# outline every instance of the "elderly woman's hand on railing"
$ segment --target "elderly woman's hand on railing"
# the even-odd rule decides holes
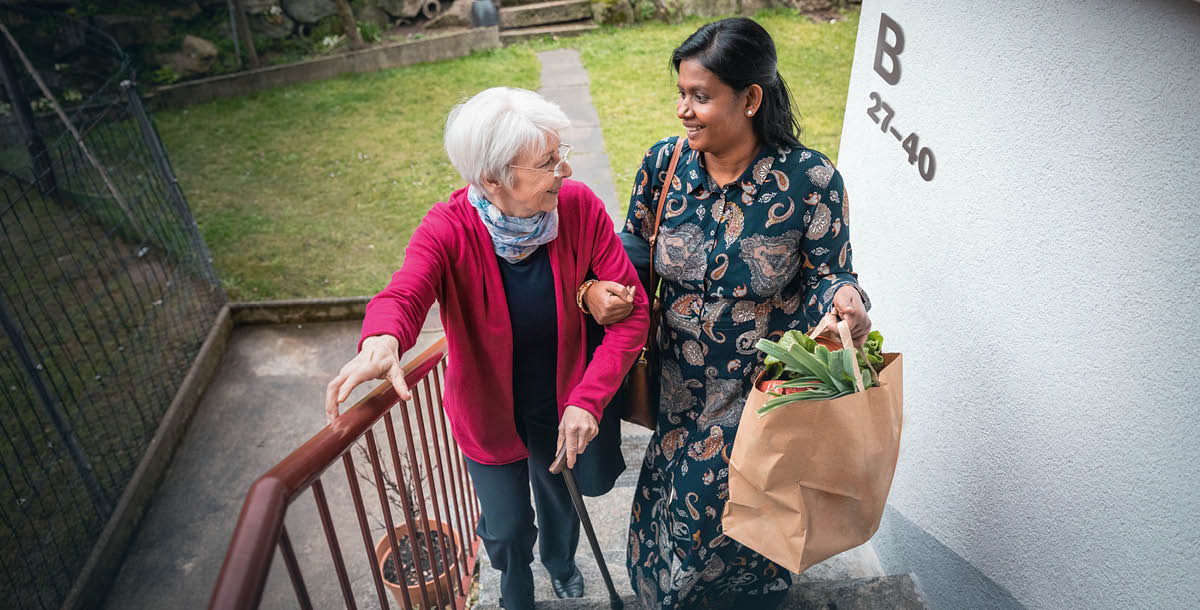
[[[586,291],[583,297],[587,310],[598,324],[605,326],[624,320],[632,312],[636,287],[632,285],[626,286],[616,282],[606,281],[595,281]]]
[[[338,416],[338,405],[347,399],[350,393],[359,385],[371,379],[385,379],[391,382],[401,400],[411,400],[411,395],[404,378],[403,368],[400,361],[398,340],[390,335],[376,335],[363,340],[360,353],[345,365],[340,372],[327,386],[325,406],[327,422],[332,423]]]

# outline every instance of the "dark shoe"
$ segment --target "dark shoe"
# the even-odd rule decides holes
[[[584,594],[584,581],[582,575],[577,566],[573,566],[573,574],[563,581],[552,577],[551,582],[555,595],[559,598],[581,598]]]

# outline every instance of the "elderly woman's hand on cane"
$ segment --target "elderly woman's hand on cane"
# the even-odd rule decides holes
[[[328,424],[333,422],[338,416],[338,405],[347,399],[350,393],[359,385],[371,379],[386,379],[391,382],[401,400],[411,400],[411,393],[406,384],[399,356],[399,343],[396,338],[390,335],[376,335],[363,340],[361,350],[358,355],[346,364],[335,378],[327,385],[325,407]]]
[[[565,409],[560,423],[556,450],[556,454],[566,448],[567,468],[574,468],[576,457],[583,452],[586,446],[598,433],[598,424],[595,417],[587,411],[577,406],[569,405]]]

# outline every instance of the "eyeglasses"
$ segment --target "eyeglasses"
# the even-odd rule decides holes
[[[508,167],[538,171],[552,171],[554,179],[562,177],[562,167],[568,160],[571,150],[574,148],[568,144],[561,144],[558,148],[559,158],[558,162],[551,167],[530,167],[511,164]]]

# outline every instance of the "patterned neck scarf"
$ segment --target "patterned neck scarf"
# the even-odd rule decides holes
[[[558,209],[540,213],[528,218],[513,217],[504,215],[501,210],[489,201],[482,192],[472,185],[468,190],[468,200],[476,209],[491,237],[496,254],[511,263],[519,262],[534,252],[538,247],[555,239],[558,232]]]

